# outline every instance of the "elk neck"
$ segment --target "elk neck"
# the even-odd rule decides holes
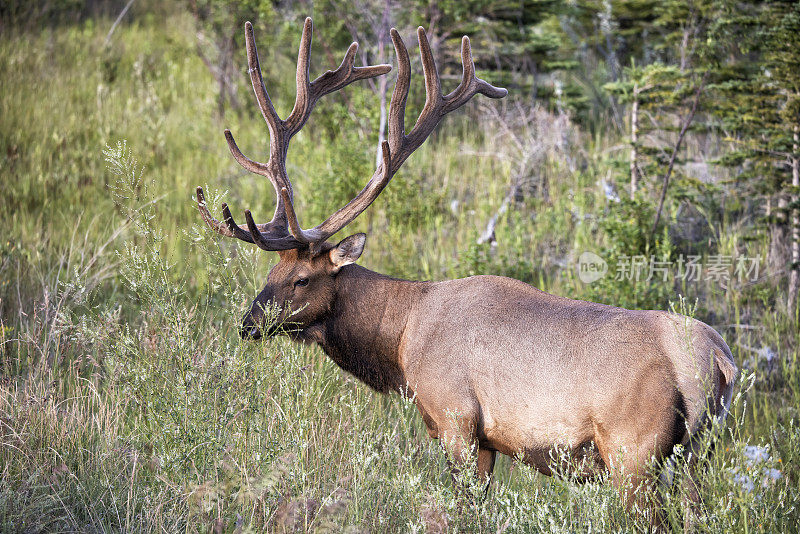
[[[406,381],[399,360],[399,348],[410,313],[421,295],[425,292],[429,282],[419,282],[396,279],[371,271],[358,265],[352,264],[342,268],[336,278],[336,297],[330,313],[318,325],[319,330],[312,337],[336,364],[379,392],[399,391],[406,387]]]

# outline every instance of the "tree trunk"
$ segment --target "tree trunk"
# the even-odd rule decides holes
[[[240,103],[237,95],[239,76],[234,58],[236,44],[235,37],[239,30],[235,25],[231,25],[227,35],[220,30],[215,32],[209,21],[209,14],[199,9],[196,0],[190,0],[190,9],[195,21],[197,33],[196,51],[218,85],[217,110],[220,117],[224,117],[227,105],[237,111],[241,109]],[[203,29],[208,27],[210,36],[206,37]],[[211,55],[207,51],[211,49]]]
[[[227,106],[236,111],[241,108],[237,94],[237,80],[238,74],[234,58],[235,44],[235,29],[232,33],[225,38],[220,49],[219,67],[220,79],[220,98],[221,102],[220,109],[220,116],[224,118],[224,113]]]
[[[767,270],[773,280],[782,280],[785,273],[786,265],[789,259],[788,253],[789,249],[787,244],[786,211],[788,203],[785,195],[779,191],[777,197],[777,204],[775,208],[769,216],[769,246],[767,258]]]
[[[659,223],[671,175],[673,170],[677,155],[684,137],[692,123],[698,107],[699,101],[706,84],[710,71],[706,71],[695,93],[695,97],[690,110],[685,118],[676,142],[673,148],[671,156],[663,180],[661,193],[651,232],[651,237],[654,237]]]
[[[798,192],[800,188],[800,134],[799,127],[795,125],[793,137],[792,174],[791,211],[791,268],[787,302],[789,315],[793,318],[797,317],[797,305],[798,291],[800,288],[800,207],[798,207]]]
[[[378,92],[380,103],[380,115],[378,144],[376,152],[376,168],[382,163],[382,143],[386,138],[387,116],[387,106],[388,76],[384,75],[379,78],[378,83]],[[381,25],[378,31],[377,41],[378,47],[378,52],[377,63],[381,64],[385,62],[385,52],[389,40],[388,36],[391,25],[391,2],[388,0],[384,3],[384,8],[381,19]]]
[[[630,197],[633,201],[638,188],[639,175],[638,174],[638,129],[639,107],[639,91],[638,84],[635,82],[633,90],[633,99],[631,111],[631,141],[630,164]]]

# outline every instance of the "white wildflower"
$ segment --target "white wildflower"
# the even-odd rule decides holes
[[[757,464],[768,462],[770,460],[769,447],[765,446],[747,445],[744,450],[744,454],[746,461],[749,466],[754,466]]]

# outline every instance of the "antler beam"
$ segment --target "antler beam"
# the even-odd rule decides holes
[[[412,130],[406,135],[404,131],[404,117],[410,82],[410,63],[407,49],[396,29],[390,30],[398,61],[398,76],[389,107],[388,138],[382,145],[382,161],[362,191],[352,200],[319,225],[306,231],[301,228],[293,204],[293,189],[286,173],[286,157],[290,140],[306,123],[318,99],[327,94],[339,90],[353,82],[386,74],[392,69],[389,65],[353,67],[358,45],[352,42],[339,67],[309,82],[309,59],[313,28],[311,19],[307,18],[304,24],[298,56],[296,79],[297,93],[294,108],[286,120],[279,119],[263,81],[252,26],[248,21],[245,28],[249,72],[257,102],[270,132],[270,157],[266,164],[252,161],[242,153],[229,130],[224,131],[232,156],[244,169],[269,178],[277,195],[276,209],[271,222],[256,225],[249,210],[245,210],[246,226],[236,224],[227,206],[223,204],[224,223],[214,219],[208,211],[202,189],[197,187],[198,207],[205,222],[219,234],[256,244],[264,250],[283,250],[308,246],[316,247],[351,222],[375,200],[407,158],[424,142],[444,116],[465,104],[477,93],[493,98],[501,98],[507,95],[507,90],[493,86],[476,76],[468,37],[463,37],[461,53],[463,68],[462,80],[458,87],[448,95],[442,96],[440,79],[426,35],[422,26],[417,31],[426,89],[426,103]]]

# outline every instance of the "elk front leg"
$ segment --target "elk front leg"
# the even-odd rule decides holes
[[[477,474],[479,479],[483,482],[489,483],[490,482],[496,458],[496,451],[491,449],[479,448],[477,460]]]
[[[477,460],[477,473],[479,480],[485,484],[484,493],[488,492],[489,487],[491,483],[491,479],[496,457],[496,451],[491,449],[479,448]]]
[[[496,451],[488,448],[480,448],[474,431],[475,425],[470,421],[461,420],[455,425],[450,426],[440,433],[440,438],[447,452],[450,466],[456,486],[463,490],[476,479],[483,487],[485,495],[488,491],[496,457]]]
[[[448,461],[456,484],[458,484],[458,476],[463,470],[464,465],[469,463],[473,454],[477,451],[476,466],[475,472],[480,482],[485,483],[485,491],[488,491],[496,457],[496,451],[484,448],[479,448],[473,418],[453,417],[443,425],[439,425],[425,408],[417,397],[414,402],[422,417],[429,435],[432,439],[441,439],[448,456]]]

